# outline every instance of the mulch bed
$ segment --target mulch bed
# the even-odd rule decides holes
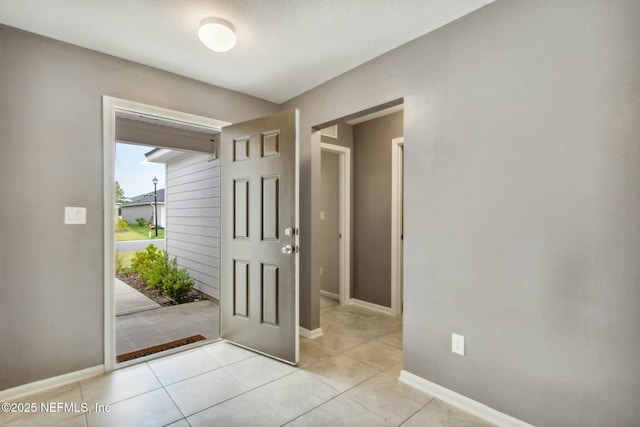
[[[146,283],[139,279],[137,273],[125,274],[117,272],[116,277],[145,295],[146,296],[157,303],[162,306],[169,306],[198,301],[206,299],[201,293],[194,289],[189,292],[182,302],[178,302],[164,295],[157,289],[146,285]]]

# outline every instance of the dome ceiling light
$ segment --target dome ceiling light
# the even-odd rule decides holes
[[[229,22],[220,18],[205,18],[201,23],[198,35],[202,43],[211,50],[218,52],[226,52],[232,49],[235,45],[237,40],[234,26]]]

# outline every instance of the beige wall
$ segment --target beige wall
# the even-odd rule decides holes
[[[3,232],[0,256],[0,390],[102,364],[104,355],[104,284],[103,197],[102,96],[107,95],[231,122],[237,122],[278,111],[278,106],[255,98],[205,84],[169,73],[6,27],[0,26],[0,220]],[[64,206],[83,206],[87,208],[87,225],[63,225]]]
[[[338,77],[285,104],[282,109],[300,108],[301,124],[302,202],[301,247],[301,323],[310,330],[319,326],[319,257],[313,244],[319,233],[320,146],[310,144],[312,127],[400,98],[404,99],[405,181],[404,336],[403,369],[537,426],[587,427],[639,425],[640,373],[637,356],[640,351],[640,228],[637,221],[640,210],[640,48],[640,2],[587,0],[499,1]],[[463,358],[450,352],[451,332],[466,335],[467,353]]]
[[[391,157],[391,139],[403,136],[403,112],[398,112],[387,116],[353,125],[353,156],[354,160],[353,179],[353,199],[352,210],[353,222],[352,243],[353,247],[352,270],[352,297],[361,300],[386,307],[391,307],[391,174],[392,170]]]

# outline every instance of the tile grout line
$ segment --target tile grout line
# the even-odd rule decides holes
[[[85,402],[84,395],[81,385],[81,381],[77,381],[75,384],[77,385],[79,393],[80,393],[81,401],[81,402]],[[88,413],[84,413],[83,415],[85,423],[85,427],[88,427],[89,425],[88,417]]]
[[[252,387],[230,371],[226,372],[241,383],[251,388],[234,396],[230,397],[215,404],[202,409],[191,414],[188,417],[192,416],[210,409],[224,403],[249,393],[267,385],[291,375],[299,371],[294,371],[260,385]],[[265,356],[256,354],[256,356],[234,362],[228,365],[229,366],[257,356],[266,358],[271,359]],[[267,406],[272,407],[268,403],[263,401]],[[227,366],[222,366],[221,368],[225,368]]]
[[[403,425],[419,412],[423,410],[426,406],[433,402],[436,398],[432,396],[433,397],[429,400],[417,410],[414,412],[401,423],[401,424],[397,426],[400,427]]]

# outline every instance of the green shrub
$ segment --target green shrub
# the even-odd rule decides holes
[[[168,255],[163,252],[162,259],[157,261],[148,271],[144,278],[143,278],[149,286],[158,287],[162,285],[164,277],[169,273],[169,266]]]
[[[142,217],[138,217],[136,218],[135,218],[137,225],[143,227],[147,227],[150,223],[151,222],[147,220]]]
[[[168,264],[168,269],[162,281],[162,292],[174,300],[179,302],[183,300],[191,290],[194,284],[193,280],[189,275],[185,268],[178,268],[177,263],[177,259],[174,257]]]
[[[161,284],[162,280],[168,269],[168,257],[163,252],[150,243],[144,251],[138,251],[132,260],[131,265],[131,269],[139,275],[140,279],[147,283],[150,286],[155,287]]]
[[[176,256],[170,261],[167,253],[150,244],[145,250],[136,252],[131,262],[131,267],[127,269],[122,268],[122,272],[136,272],[139,278],[149,286],[154,287],[159,287],[161,292],[167,296],[178,302],[182,302],[192,289],[194,284],[194,280],[189,275],[186,269],[178,267]]]
[[[126,221],[120,218],[117,223],[116,226],[116,232],[121,231],[125,231],[128,229],[129,225]]]
[[[115,269],[117,273],[121,273],[126,274],[130,272],[130,260],[127,259],[127,253],[120,252],[116,252],[115,255]]]

